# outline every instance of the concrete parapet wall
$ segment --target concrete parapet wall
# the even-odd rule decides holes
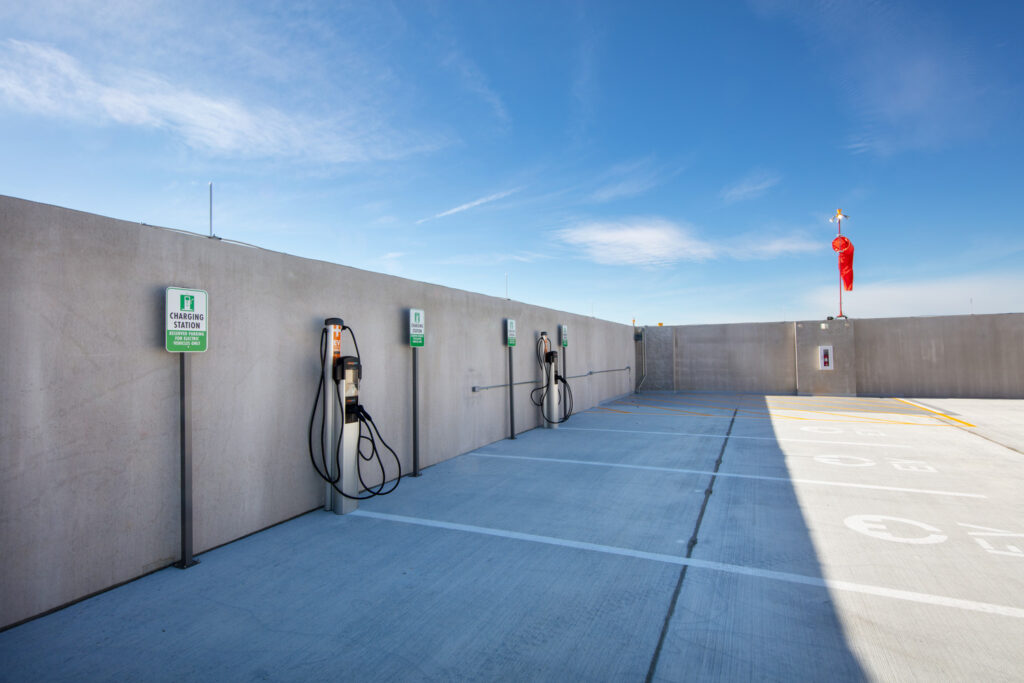
[[[1024,398],[1024,312],[990,315],[785,322],[781,323],[647,327],[647,389],[703,391],[740,391],[777,394],[855,395],[967,398]],[[819,346],[832,346],[832,371],[819,368]]]
[[[1024,313],[1009,314],[872,319],[856,320],[857,356],[856,368],[858,392],[865,395],[897,395],[921,397],[980,398],[1024,398]]]
[[[474,392],[471,388],[507,382],[507,356],[502,334],[504,318],[516,318],[520,344],[514,349],[516,381],[539,378],[532,343],[541,329],[557,337],[557,324],[569,324],[568,375],[616,369],[572,380],[577,411],[632,390],[633,340],[629,326],[198,236],[0,196],[0,524],[0,628],[174,562],[179,546],[178,357],[163,350],[164,287],[204,288],[209,294],[209,352],[192,355],[195,543],[198,553],[322,505],[324,486],[311,470],[306,437],[319,369],[318,345],[324,317],[341,316],[356,332],[365,369],[360,398],[409,471],[411,467],[411,352],[408,346],[407,308],[423,308],[426,316],[426,346],[420,350],[420,456],[425,467],[509,435],[507,388]],[[516,387],[516,427],[519,432],[538,426],[540,412],[529,401],[529,385]],[[346,334],[345,353],[353,353]]]
[[[808,321],[795,323],[796,333],[797,393],[803,395],[827,395],[856,396],[857,392],[855,322],[845,319],[826,321]],[[830,369],[821,368],[820,347],[828,347],[831,351],[829,361]]]
[[[750,323],[746,324],[681,326],[673,328],[676,360],[674,386],[679,390],[724,391],[778,393],[793,393],[796,388],[793,351],[794,335],[792,323]]]

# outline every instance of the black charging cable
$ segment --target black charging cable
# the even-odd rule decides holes
[[[340,459],[345,427],[344,412],[334,453],[334,467],[337,475],[332,478],[322,447],[318,466],[313,443],[313,437],[317,407],[320,402],[321,395],[326,396],[326,391],[324,373],[327,361],[327,328],[322,331],[320,346],[321,369],[308,432],[308,443],[311,462],[318,476],[343,497],[356,500],[364,500],[393,492],[397,488],[402,476],[400,460],[396,453],[384,440],[371,416],[360,403],[356,405],[356,412],[359,434],[357,449],[359,457],[357,461],[357,472],[360,484],[368,495],[348,495],[337,486],[341,479]],[[395,461],[398,473],[391,487],[385,490],[386,472],[377,440],[383,448],[390,452]],[[377,485],[369,486],[364,482],[361,464],[363,460],[370,461],[376,460],[379,467],[381,480]],[[321,413],[320,436],[323,444],[326,433],[326,399]],[[344,376],[335,375],[335,393],[339,407],[344,406],[339,388]],[[358,346],[354,333],[350,327],[344,326],[351,336],[356,352],[360,377],[362,369]],[[364,453],[364,441],[368,444],[369,451]],[[366,434],[362,433],[365,426]]]

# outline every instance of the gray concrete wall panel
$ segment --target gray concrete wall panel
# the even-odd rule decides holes
[[[734,324],[681,326],[675,327],[675,390],[755,392],[774,394],[790,394],[796,391],[796,383],[793,350],[794,336],[793,323],[748,323]]]
[[[858,355],[857,364],[857,386],[861,394],[924,397],[992,398],[1024,398],[1024,312],[993,315],[947,316],[911,318],[864,319],[856,322]]]
[[[319,369],[318,344],[324,317],[341,316],[356,332],[365,369],[360,397],[408,472],[411,468],[411,355],[407,334],[407,308],[423,308],[426,313],[426,346],[420,350],[420,466],[428,466],[509,435],[507,388],[473,392],[472,387],[507,382],[507,356],[501,331],[505,317],[517,319],[520,343],[514,350],[516,381],[538,378],[532,340],[541,329],[556,334],[558,322],[570,325],[569,375],[634,365],[630,326],[178,232],[0,196],[0,526],[0,549],[6,562],[0,578],[0,628],[175,561],[179,546],[178,357],[163,350],[164,287],[174,285],[209,291],[209,352],[192,356],[195,546],[198,553],[319,506],[324,492],[308,461],[307,432]],[[577,411],[632,390],[632,372],[618,371],[571,379]],[[529,402],[529,385],[516,387],[516,429],[521,432],[539,425],[539,410]],[[353,353],[346,334],[344,353]]]
[[[647,365],[647,377],[641,390],[674,390],[675,346],[675,328],[670,326],[648,326],[643,328],[647,339],[646,343]]]
[[[842,320],[796,322],[797,386],[797,393],[803,395],[828,395],[857,396],[856,365],[857,354],[854,321]],[[831,346],[833,354],[830,360],[833,369],[828,370],[820,368],[819,351],[820,346]]]

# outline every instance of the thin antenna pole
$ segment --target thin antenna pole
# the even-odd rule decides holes
[[[213,238],[212,218],[213,196],[213,184],[211,180],[209,183],[209,236]]]

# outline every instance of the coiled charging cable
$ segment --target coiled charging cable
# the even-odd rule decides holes
[[[361,404],[357,404],[356,411],[359,433],[357,471],[360,484],[368,495],[348,495],[337,486],[341,479],[340,457],[344,431],[346,427],[343,418],[334,452],[334,467],[337,475],[332,478],[322,446],[318,465],[313,444],[313,437],[317,408],[322,395],[326,395],[324,372],[327,361],[327,330],[323,329],[321,334],[320,347],[321,371],[311,416],[308,433],[308,443],[311,462],[318,476],[343,497],[356,500],[363,500],[392,493],[397,487],[402,477],[401,462],[395,451],[388,445],[381,435],[373,419]],[[378,445],[378,440],[383,448],[390,452],[395,461],[398,473],[391,487],[385,490],[386,472]],[[379,467],[381,480],[379,484],[368,487],[363,478],[361,462],[376,460]],[[320,443],[323,444],[326,434],[326,414],[321,409]],[[358,345],[354,333],[350,327],[344,326],[351,336],[361,368],[361,362]],[[340,391],[340,381],[335,381],[335,393],[339,407],[344,405]],[[364,442],[368,445],[369,451],[364,453]]]

